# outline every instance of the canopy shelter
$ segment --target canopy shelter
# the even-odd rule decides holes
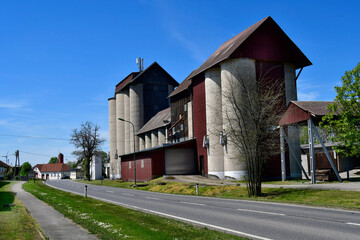
[[[311,179],[312,183],[316,183],[315,159],[314,142],[314,133],[315,133],[322,146],[327,158],[333,169],[339,181],[342,182],[342,180],[334,163],[328,152],[318,131],[316,127],[321,121],[323,116],[324,116],[328,113],[327,106],[333,102],[327,101],[291,101],[287,109],[279,121],[280,133],[281,157],[281,164],[282,180],[285,181],[286,179],[285,152],[285,140],[288,144],[290,153],[294,156],[296,160],[307,179],[309,178],[306,172],[302,166],[301,162],[297,156],[295,156],[294,151],[288,142],[284,129],[285,126],[292,125],[303,125],[307,124],[308,127],[310,166]]]

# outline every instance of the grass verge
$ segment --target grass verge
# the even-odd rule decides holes
[[[263,201],[268,201],[284,203],[299,204],[322,207],[328,207],[355,210],[360,210],[360,192],[350,191],[328,190],[302,189],[278,188],[262,188],[263,195],[259,197],[248,197],[246,187],[225,185],[223,186],[200,186],[199,192],[201,196],[217,197],[248,200]],[[159,178],[148,182],[147,181],[146,186],[135,188],[137,189],[165,193],[176,194],[195,195],[196,191],[195,186],[194,188],[195,183],[185,183],[173,182],[167,181],[165,185],[158,184],[163,182],[163,178]],[[132,183],[113,180],[107,180],[102,182],[104,186],[131,188]],[[101,184],[100,180],[94,181],[79,181],[85,183],[99,185]]]
[[[117,205],[107,203],[62,191],[54,189],[45,185],[40,182],[34,183],[24,183],[23,188],[51,206],[68,218],[87,229],[101,239],[160,239],[230,239],[246,239],[240,237],[202,228],[195,227],[191,225],[170,219],[168,219],[134,210],[124,208]]]
[[[11,186],[15,182],[0,181],[0,239],[13,239],[32,240],[43,239],[39,233],[37,229],[39,229],[35,220],[33,219],[19,199],[17,199],[15,195],[11,190]]]

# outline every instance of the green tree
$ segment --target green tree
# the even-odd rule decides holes
[[[48,163],[51,164],[58,163],[58,158],[56,157],[51,157],[51,158]]]
[[[20,175],[22,176],[26,176],[28,172],[32,170],[32,167],[29,162],[24,162],[21,167]]]
[[[352,71],[346,71],[344,76],[342,78],[342,86],[336,86],[335,89],[337,95],[333,103],[328,106],[329,113],[325,116],[324,115],[322,125],[327,130],[332,133],[331,140],[340,143],[335,148],[338,153],[342,153],[346,156],[360,156],[360,80],[360,61],[357,66]]]
[[[82,159],[86,159],[91,160],[94,155],[100,151],[100,147],[106,139],[101,138],[99,134],[99,129],[100,129],[99,125],[88,122],[81,123],[80,129],[74,129],[71,137],[70,142],[78,149],[72,153]],[[86,179],[90,182],[90,161],[84,161],[85,173]]]

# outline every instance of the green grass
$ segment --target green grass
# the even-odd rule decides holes
[[[10,239],[33,240],[42,239],[37,229],[39,228],[35,221],[21,202],[21,201],[16,198],[14,193],[11,190],[11,186],[13,182],[0,181],[0,239]],[[15,204],[15,206],[9,206],[3,207],[8,204]]]
[[[353,210],[360,210],[360,192],[350,191],[328,190],[306,189],[274,188],[262,188],[262,196],[258,197],[248,197],[246,187],[225,185],[223,186],[200,186],[199,191],[201,196],[217,197],[261,201],[268,201],[284,203],[300,204],[313,206],[337,208]],[[193,183],[166,182],[166,185],[159,185],[159,182],[162,182],[162,178],[160,178],[147,182],[148,185],[144,187],[138,187],[135,189],[143,190],[166,193],[175,194],[195,195],[196,191]],[[132,183],[128,183],[108,180],[103,182],[103,185],[109,186],[131,188]],[[100,185],[100,181],[80,181],[84,183]]]
[[[202,228],[197,227],[177,221],[121,207],[117,205],[107,203],[77,195],[57,190],[47,186],[39,182],[34,183],[25,183],[22,187],[26,190],[53,207],[65,216],[87,229],[101,239],[156,239],[234,239],[245,239],[240,237]]]

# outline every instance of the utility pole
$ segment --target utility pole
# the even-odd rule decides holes
[[[15,160],[15,164],[14,169],[15,167],[14,177],[18,176],[20,171],[20,163],[19,154],[19,150],[16,150],[15,155],[16,159]]]

